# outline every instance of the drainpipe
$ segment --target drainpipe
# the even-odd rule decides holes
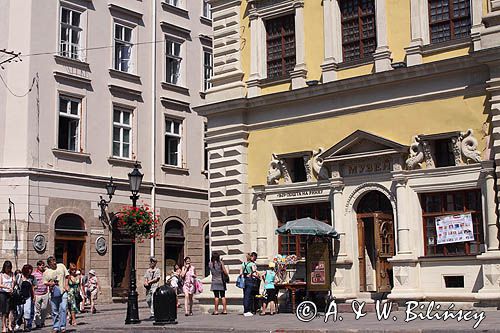
[[[151,80],[152,88],[152,97],[151,101],[152,105],[152,116],[151,120],[152,124],[151,139],[151,172],[152,178],[151,201],[151,205],[154,213],[156,214],[156,144],[156,129],[157,123],[156,114],[157,110],[156,99],[157,94],[156,85],[156,40],[157,18],[156,16],[157,0],[153,0],[152,3],[152,49],[151,48],[152,54],[152,82]],[[154,237],[150,239],[150,255],[154,257],[155,247],[155,241]]]

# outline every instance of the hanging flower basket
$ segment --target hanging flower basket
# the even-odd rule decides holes
[[[142,243],[146,239],[151,239],[157,236],[157,227],[159,222],[158,217],[160,216],[155,216],[153,212],[148,205],[145,204],[139,207],[127,206],[123,206],[117,214],[118,224],[125,229],[128,234],[134,237],[137,241]]]

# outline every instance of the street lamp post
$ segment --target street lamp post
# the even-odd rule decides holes
[[[140,323],[139,317],[138,304],[138,295],[136,289],[136,281],[135,258],[135,242],[132,247],[131,270],[130,283],[128,296],[127,309],[127,314],[125,324],[135,324]],[[132,194],[130,198],[132,201],[133,207],[136,207],[136,203],[139,196],[140,187],[142,182],[143,175],[138,169],[138,164],[136,163],[133,170],[128,175],[129,180],[130,190]]]
[[[100,196],[100,200],[98,203],[99,208],[100,206],[101,212],[99,218],[99,220],[103,222],[103,223],[107,221],[106,214],[106,209],[111,201],[116,189],[116,185],[113,182],[113,177],[111,177],[110,180],[105,186],[109,200],[105,200],[102,196]]]

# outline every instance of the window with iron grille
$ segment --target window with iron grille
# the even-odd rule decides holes
[[[276,209],[278,220],[278,227],[279,227],[287,223],[286,222],[301,218],[310,217],[310,218],[325,222],[327,224],[331,225],[331,212],[330,205],[327,201],[322,203],[284,206],[278,206]],[[278,250],[281,255],[290,255],[294,254],[301,258],[305,258],[306,244],[306,236],[294,235],[278,235]]]
[[[212,87],[210,80],[212,76],[213,72],[213,57],[212,52],[208,50],[204,50],[203,52],[203,56],[204,66],[203,64],[204,71],[203,76],[204,74],[204,91],[205,91]]]
[[[59,55],[69,58],[74,59],[80,59],[80,34],[82,30],[80,27],[80,21],[81,13],[76,11],[61,7],[60,28],[60,32]]]
[[[481,194],[480,190],[468,190],[464,191],[457,191],[430,193],[420,194],[420,200],[422,209],[424,234],[425,256],[443,256],[474,255],[479,254],[481,250],[480,245],[484,243],[483,236],[482,208],[481,203]],[[437,244],[436,217],[450,215],[463,214],[470,213],[472,218],[474,241],[461,242],[442,244]]]
[[[81,99],[60,95],[59,98],[59,115],[58,138],[58,148],[73,151],[79,152],[80,132]]]
[[[176,85],[179,84],[180,72],[180,68],[182,60],[181,53],[181,44],[177,42],[171,40],[167,40],[166,43],[166,82]]]
[[[342,36],[343,62],[348,62],[366,58],[370,56],[374,53],[377,46],[376,33],[375,5],[374,0],[339,0],[341,14]]]
[[[430,37],[431,43],[439,43],[467,37],[470,35],[471,23],[470,4],[470,0],[428,0]]]
[[[131,140],[132,126],[131,122],[132,116],[132,112],[118,108],[114,108],[113,113],[113,156],[127,159],[131,158]]]
[[[208,19],[212,19],[211,10],[211,4],[207,1],[209,0],[202,0],[203,2],[203,11],[202,16]]]
[[[294,14],[271,19],[265,21],[266,31],[267,68],[267,78],[271,79],[275,79],[288,77],[290,72],[294,69],[296,60],[295,41],[295,33]]]
[[[115,24],[114,39],[114,69],[125,72],[131,72],[131,67],[132,41],[132,29],[128,27],[119,24]]]

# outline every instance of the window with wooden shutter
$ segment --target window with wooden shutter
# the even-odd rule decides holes
[[[470,0],[428,0],[429,16],[429,26],[431,43],[439,43],[467,37],[470,35],[471,24],[470,5]]]
[[[267,79],[276,79],[288,77],[290,72],[294,69],[296,56],[295,53],[295,35],[294,14],[280,17],[267,20],[265,24],[266,28],[266,39],[267,61]]]
[[[339,2],[341,14],[342,34],[343,62],[347,62],[354,61],[368,57],[374,53],[377,46],[376,35],[375,10],[374,0],[343,0]]]

